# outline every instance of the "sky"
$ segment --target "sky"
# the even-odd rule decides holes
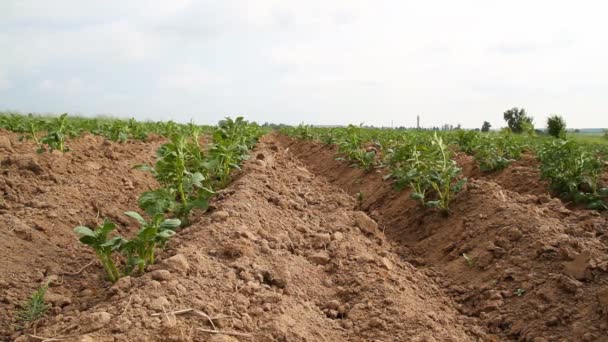
[[[536,127],[544,127],[549,114],[561,114],[571,128],[608,128],[608,3],[603,1],[519,0],[504,1],[486,0],[367,1],[361,0],[219,0],[215,1],[171,0],[90,1],[86,0],[1,0],[0,5],[0,110],[89,115],[106,114],[140,119],[190,121],[211,125],[224,117],[240,115],[257,122],[324,124],[363,124],[381,126],[415,126],[418,114],[424,127],[448,123],[474,129],[487,120],[496,128],[504,126],[503,112],[512,107],[524,107],[535,120]]]

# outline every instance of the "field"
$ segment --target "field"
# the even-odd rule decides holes
[[[239,118],[224,120],[214,127],[101,119],[28,117],[0,114],[0,223],[0,251],[0,339],[20,341],[608,341],[608,149],[605,144],[501,133],[367,129],[355,126],[340,128],[291,127],[272,131]]]

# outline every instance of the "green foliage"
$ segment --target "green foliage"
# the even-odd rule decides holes
[[[134,168],[151,172],[161,185],[161,188],[141,193],[138,204],[148,214],[152,216],[164,213],[170,213],[181,220],[184,225],[189,225],[188,217],[191,211],[196,208],[205,210],[208,205],[208,201],[214,193],[214,189],[222,188],[229,183],[232,170],[239,169],[240,164],[249,157],[249,151],[255,144],[263,131],[258,125],[247,122],[241,116],[235,119],[227,118],[221,121],[213,132],[213,143],[209,144],[209,149],[205,153],[200,145],[199,139],[201,132],[197,126],[189,124],[184,131],[180,132],[174,127],[169,129],[173,132],[168,143],[161,146],[157,151],[157,160],[154,166],[144,165],[139,165]]]
[[[171,141],[161,146],[157,152],[157,160],[155,166],[141,165],[136,166],[137,169],[150,171],[163,188],[144,192],[139,199],[139,206],[151,216],[171,212],[187,225],[189,212],[195,208],[207,209],[208,200],[213,193],[209,179],[205,175],[209,174],[206,163],[203,158],[203,153],[195,139],[189,139],[184,135],[175,133],[170,137]]]
[[[563,138],[565,137],[566,129],[566,123],[562,116],[558,115],[551,115],[547,120],[547,130],[548,134],[554,137],[559,138]]]
[[[48,310],[52,305],[45,303],[45,296],[49,285],[49,281],[47,280],[31,295],[29,299],[22,304],[20,309],[17,313],[16,318],[16,326],[19,328],[23,328],[25,324],[33,322],[42,317]]]
[[[472,154],[475,150],[478,145],[479,141],[482,135],[475,131],[469,130],[471,131],[463,130],[458,130],[455,134],[455,141],[458,146],[460,150],[468,154]]]
[[[110,239],[108,234],[117,228],[115,224],[107,220],[106,219],[102,225],[93,230],[85,226],[78,226],[74,228],[74,232],[79,236],[79,241],[84,244],[90,246],[94,250],[100,261],[110,281],[115,282],[121,275],[121,274],[116,267],[112,258],[112,254],[121,238],[117,237]]]
[[[315,137],[312,132],[313,130],[311,125],[304,125],[303,123],[292,129],[291,135],[299,139],[304,140],[313,140]]]
[[[355,162],[352,166],[359,166],[368,171],[373,167],[376,155],[376,151],[372,146],[365,147],[364,144],[367,140],[365,135],[363,133],[363,128],[353,125],[349,125],[337,138],[337,143],[339,152],[344,155],[349,160]]]
[[[589,209],[607,209],[605,201],[608,197],[608,188],[603,187],[600,183],[604,165],[605,155],[571,140],[558,140],[548,141],[538,148],[537,154],[541,164],[541,172],[542,178],[548,180],[552,189],[562,197],[580,204],[586,204]]]
[[[27,117],[27,120],[24,120],[23,124],[25,127],[23,134],[18,140],[28,140],[30,139],[34,141],[37,146],[40,146],[40,140],[38,137],[39,133],[44,125],[44,121],[34,116],[30,113]]]
[[[69,150],[65,145],[66,139],[70,137],[77,135],[69,126],[67,120],[67,113],[64,113],[53,121],[46,135],[40,141],[42,145],[37,151],[41,153],[47,150],[51,151],[56,150],[63,153]],[[48,147],[44,147],[45,144]]]
[[[432,137],[419,135],[415,138],[413,137],[408,142],[404,142],[397,147],[387,150],[389,154],[388,163],[390,172],[387,178],[394,178],[397,188],[409,187],[412,191],[411,198],[418,201],[424,205],[438,208],[445,213],[449,213],[449,205],[454,195],[462,190],[466,180],[460,177],[461,170],[451,158],[451,152],[440,136],[435,133]],[[475,137],[465,133],[459,132],[457,138],[467,142]],[[429,191],[433,191],[434,200],[429,198]]]
[[[126,258],[126,263],[125,274],[131,274],[134,268],[138,268],[140,272],[144,272],[146,266],[155,263],[155,249],[164,247],[166,243],[175,233],[175,229],[180,226],[181,222],[179,219],[165,219],[163,214],[156,214],[150,221],[146,221],[139,213],[131,211],[124,213],[128,216],[137,220],[141,227],[135,238],[131,240],[121,239],[117,244],[117,248]]]
[[[491,127],[492,127],[490,123],[488,121],[484,121],[484,122],[481,128],[481,132],[489,132]]]
[[[522,133],[526,131],[530,132],[530,125],[533,131],[532,121],[533,121],[532,117],[527,115],[525,109],[515,107],[508,110],[503,114],[504,119],[507,123],[508,126],[513,133]]]
[[[490,136],[485,136],[478,140],[478,144],[475,148],[472,154],[473,154],[481,170],[481,171],[488,172],[496,171],[504,168],[514,161],[520,158],[522,152],[525,146],[521,140],[512,135],[494,135]]]
[[[128,216],[137,220],[141,227],[134,238],[129,240],[119,235],[110,238],[109,234],[116,228],[115,224],[107,220],[94,230],[84,226],[74,227],[74,232],[80,237],[79,241],[94,249],[105,270],[109,280],[113,283],[122,276],[132,274],[136,269],[140,272],[144,272],[146,267],[155,262],[155,251],[159,248],[163,248],[168,240],[175,234],[175,230],[182,222],[178,219],[165,219],[164,214],[156,214],[150,221],[146,221],[139,213],[130,211],[124,213]],[[123,270],[119,270],[114,262],[115,254],[121,254],[125,258]]]
[[[449,213],[449,205],[454,195],[462,190],[467,181],[466,178],[460,178],[461,170],[453,159],[451,159],[450,153],[443,141],[443,139],[435,134],[433,138],[432,143],[436,150],[436,159],[427,161],[431,163],[430,174],[430,183],[439,199],[426,202],[426,205],[439,208],[445,213]]]

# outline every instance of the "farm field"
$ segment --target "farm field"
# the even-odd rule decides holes
[[[354,126],[324,129],[302,126],[270,131],[240,118],[224,120],[214,127],[101,119],[22,117],[3,114],[0,121],[0,220],[3,224],[0,233],[0,335],[3,340],[34,341],[608,341],[608,193],[607,148],[602,144],[509,134],[486,134],[470,131],[430,132],[370,129]],[[118,226],[102,237],[106,218]]]

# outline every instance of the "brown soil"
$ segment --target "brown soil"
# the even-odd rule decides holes
[[[128,227],[130,223],[125,218],[124,211],[136,209],[138,194],[156,185],[156,181],[150,176],[140,171],[132,170],[133,165],[151,162],[159,142],[115,144],[94,136],[87,136],[69,142],[70,152],[37,154],[35,145],[31,142],[19,142],[16,134],[0,132],[4,144],[0,149],[0,191],[3,195],[0,201],[0,249],[3,253],[0,262],[0,336],[7,338],[13,331],[15,309],[48,277],[54,276],[63,285],[52,288],[54,293],[69,298],[73,307],[88,305],[104,298],[100,291],[105,285],[101,273],[101,265],[93,264],[76,276],[72,274],[96,259],[90,250],[78,243],[72,230],[75,226],[83,224],[94,226],[105,216]],[[54,308],[52,313],[60,313],[60,308]]]
[[[150,176],[130,168],[135,164],[151,161],[160,141],[117,145],[92,136],[71,141],[72,153],[35,155],[31,143],[18,143],[14,134],[1,133],[11,140],[9,149],[0,141],[2,168],[0,179],[5,201],[0,212],[4,224],[0,246],[5,253],[0,265],[0,337],[6,340],[41,341],[29,335],[77,341],[437,341],[562,340],[607,341],[608,328],[608,239],[606,219],[589,211],[571,211],[548,196],[515,191],[489,176],[471,180],[466,190],[455,199],[452,216],[445,218],[410,201],[408,191],[396,192],[377,170],[367,173],[335,160],[334,149],[315,143],[295,141],[275,134],[264,137],[233,183],[214,198],[210,213],[196,213],[191,226],[179,232],[152,268],[144,276],[123,278],[113,286],[104,280],[102,270],[91,251],[77,242],[71,227],[83,223],[92,224],[106,216],[118,221],[126,234],[135,229],[121,212],[135,209],[138,194],[156,184]],[[54,304],[50,312],[33,326],[19,332],[12,326],[16,309],[47,276],[54,279],[46,299]],[[234,333],[213,335],[203,329]],[[463,252],[473,260],[470,268],[464,260]],[[506,169],[503,182],[514,182]],[[180,314],[172,312],[184,309],[198,310]],[[467,172],[475,178],[473,166]]]
[[[447,218],[410,200],[408,191],[396,192],[382,177],[382,170],[366,172],[335,160],[334,149],[320,143],[296,141],[286,137],[279,137],[280,141],[311,170],[354,196],[362,194],[361,208],[368,212],[381,226],[388,241],[401,247],[400,254],[403,260],[435,274],[444,291],[457,303],[458,310],[467,316],[479,318],[482,326],[502,340],[559,341],[563,340],[586,341],[608,341],[608,220],[593,211],[570,211],[559,200],[550,198],[538,183],[538,172],[533,170],[532,161],[527,158],[501,172],[491,175],[479,175],[471,166],[464,168],[467,175],[472,177],[465,191],[456,197],[452,207],[452,214]],[[472,260],[471,265],[463,258],[463,252]]]
[[[463,172],[466,177],[479,178],[492,181],[498,184],[504,189],[524,194],[539,195],[537,196],[549,195],[547,182],[541,179],[539,164],[534,155],[529,153],[523,154],[519,160],[513,162],[505,169],[493,172],[482,172],[476,164],[473,157],[460,153],[458,153],[456,160],[463,169]]]
[[[355,210],[357,201],[343,191],[311,173],[276,141],[276,137],[268,136],[262,140],[234,182],[214,199],[212,213],[196,215],[191,226],[179,232],[159,258],[163,260],[143,276],[123,278],[112,286],[101,280],[102,271],[97,263],[85,269],[77,276],[64,275],[51,284],[50,297],[54,304],[51,312],[33,326],[19,333],[5,328],[3,335],[21,341],[38,340],[28,335],[61,338],[78,341],[248,341],[359,341],[382,340],[418,341],[484,341],[494,339],[478,323],[478,318],[462,315],[437,283],[437,274],[429,270],[420,270],[400,258],[374,222],[365,213]],[[70,229],[82,217],[96,217],[95,207],[86,200],[67,202],[75,191],[84,191],[91,198],[101,198],[118,211],[132,209],[137,194],[146,188],[141,173],[134,174],[132,181],[139,180],[139,188],[126,190],[119,185],[121,177],[127,177],[132,164],[142,160],[128,161],[128,156],[151,157],[157,144],[116,146],[110,143],[112,149],[123,148],[122,162],[114,163],[119,176],[108,177],[102,172],[94,173],[85,168],[66,167],[71,172],[69,180],[88,179],[87,183],[68,191],[59,192],[63,183],[44,183],[53,198],[44,200],[54,203],[66,202],[65,211],[79,207],[75,221],[65,220],[65,227],[52,233],[54,244],[45,249],[42,237],[27,242],[40,251],[40,257],[19,269],[14,265],[2,265],[0,272],[6,280],[0,294],[10,302],[2,312],[3,326],[9,326],[17,304],[28,296],[43,277],[68,271],[74,272],[94,259],[91,253],[77,243]],[[67,158],[81,158],[89,148],[78,149],[80,143],[93,147],[98,163],[105,163],[99,149],[102,142],[96,138],[86,138],[73,144],[71,156],[48,155],[48,163]],[[5,211],[26,224],[27,216],[18,211],[16,199]],[[13,231],[3,233],[8,244],[17,246],[23,239]],[[24,259],[31,251],[16,247],[7,254],[16,259]],[[199,329],[214,329],[205,315],[209,316],[217,329],[238,335],[212,335]],[[45,160],[37,160],[45,173],[55,174]],[[171,314],[175,310],[193,308],[199,313]],[[30,178],[13,182],[23,184],[36,177],[22,172]],[[47,220],[58,225],[62,215]],[[83,190],[103,183],[104,189]],[[40,271],[50,263],[56,268]],[[18,166],[10,173],[20,174]],[[147,186],[154,180],[146,179]]]

